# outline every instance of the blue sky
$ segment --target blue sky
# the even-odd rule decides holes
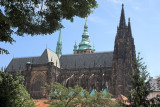
[[[93,14],[90,15],[87,20],[88,24],[88,29],[92,46],[94,43],[97,52],[109,51],[113,51],[114,47],[114,41],[115,39],[117,26],[119,23],[121,8],[121,4],[124,3],[126,22],[128,22],[128,18],[131,17],[131,22],[132,34],[134,38],[136,50],[136,53],[140,52],[144,60],[143,60],[147,66],[147,70],[153,77],[160,76],[160,72],[159,68],[160,64],[160,26],[160,5],[159,7],[160,1],[158,0],[97,0],[98,4],[99,4],[98,8],[94,10]],[[8,43],[0,43],[0,46],[9,50],[11,54],[7,55],[0,55],[0,66],[7,66],[13,57],[21,57],[40,56],[47,46],[51,50],[55,51],[59,33],[58,31],[50,35],[40,35],[32,37],[29,35],[24,35],[24,37],[20,37],[15,35],[12,35],[16,42],[12,45]],[[62,31],[62,42],[63,48],[62,50],[63,54],[73,54],[73,48],[75,40],[80,43],[84,27],[85,19],[75,17],[73,24],[69,21],[65,20],[62,21],[65,28]]]

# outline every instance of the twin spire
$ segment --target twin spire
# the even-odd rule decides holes
[[[73,49],[75,54],[80,53],[90,53],[95,52],[95,48],[94,45],[92,50],[91,47],[89,37],[88,28],[87,19],[86,17],[86,21],[84,27],[84,31],[82,35],[82,39],[80,43],[79,44],[79,48],[77,49],[78,46],[77,45],[75,41],[74,49]],[[122,7],[120,19],[119,27],[116,28],[121,29],[128,29],[128,34],[131,35],[132,35],[131,31],[130,18],[128,20],[128,26],[126,25],[125,18],[124,8],[124,4],[122,4]],[[60,31],[59,36],[56,49],[56,53],[59,58],[61,57],[62,53],[62,41],[61,28]]]
[[[128,18],[128,26],[126,25],[125,18],[124,8],[124,4],[122,4],[121,16],[120,17],[119,27],[116,28],[119,29],[128,29],[128,34],[131,35],[132,35],[130,22],[130,18]]]

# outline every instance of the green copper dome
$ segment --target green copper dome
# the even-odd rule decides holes
[[[84,31],[82,35],[82,39],[80,43],[79,44],[79,49],[77,50],[82,50],[91,49],[91,47],[89,37],[88,29],[87,20],[86,21],[84,27]]]

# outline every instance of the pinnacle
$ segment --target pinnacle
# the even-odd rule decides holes
[[[126,26],[125,18],[124,9],[124,4],[122,4],[121,16],[120,19],[119,28],[125,28]]]

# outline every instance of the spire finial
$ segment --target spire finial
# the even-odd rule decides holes
[[[84,31],[88,31],[87,19],[87,18],[86,16],[86,21],[84,27]]]
[[[125,28],[126,26],[125,20],[124,9],[124,4],[122,2],[122,7],[120,19],[119,28]]]
[[[122,7],[123,9],[124,5],[122,2]]]
[[[128,19],[128,22],[130,22],[130,16]]]

